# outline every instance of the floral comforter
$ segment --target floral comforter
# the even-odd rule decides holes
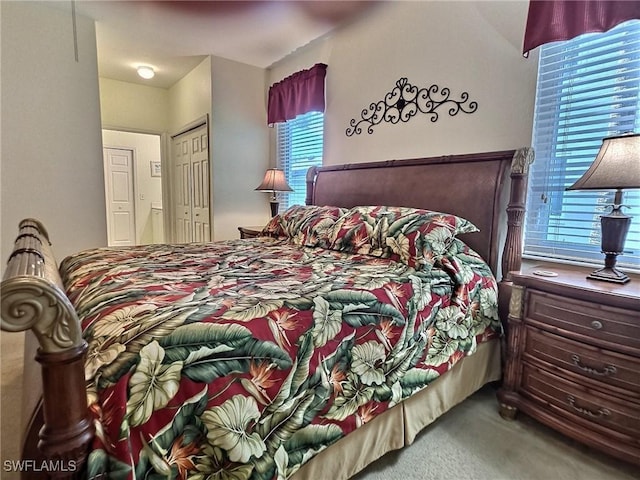
[[[206,244],[156,245],[118,249],[97,249],[67,258],[61,266],[64,284],[81,320],[89,349],[86,368],[90,406],[98,429],[88,462],[88,478],[285,479],[320,451],[429,384],[464,356],[472,354],[478,343],[499,335],[495,280],[483,260],[457,239],[433,268],[422,272],[395,260],[296,245],[286,239],[259,238]]]

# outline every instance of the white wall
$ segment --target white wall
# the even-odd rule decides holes
[[[334,33],[331,37],[313,43],[274,65],[269,72],[269,85],[294,72],[320,62],[327,63],[324,164],[334,164],[509,149],[530,145],[537,69],[537,54],[527,59],[522,57],[521,45],[529,2],[520,1],[435,2],[392,2],[379,6],[357,22]],[[351,119],[361,120],[360,113],[372,103],[383,99],[401,77],[407,77],[410,83],[420,88],[429,87],[433,84],[451,89],[452,98],[458,98],[464,90],[479,105],[476,113],[448,116],[446,105],[441,108],[439,120],[433,124],[425,114],[419,114],[406,123],[383,123],[373,128],[373,132],[347,137],[345,133]]]
[[[210,142],[213,178],[214,240],[239,238],[238,226],[266,225],[270,217],[268,195],[254,190],[260,183],[269,164],[269,129],[266,123],[266,101],[264,96],[265,80],[265,70],[237,62],[217,57],[211,57],[212,99],[211,140]]]
[[[101,115],[103,127],[121,130],[131,130],[139,132],[159,133],[166,132],[169,128],[169,93],[167,89],[159,88],[119,81],[101,77],[99,81],[100,91]]]
[[[162,205],[162,177],[151,177],[150,161],[161,162],[160,149],[160,139],[158,135],[142,134],[121,131],[103,130],[103,144],[105,148],[120,148],[133,149],[134,168],[135,214],[137,244],[147,244],[154,243],[151,204]]]
[[[75,61],[72,25],[68,13],[42,4],[2,1],[1,6],[1,138],[1,233],[2,269],[11,250],[19,220],[26,217],[39,218],[48,228],[56,254],[60,259],[66,255],[85,248],[106,245],[106,230],[99,95],[94,21],[77,16],[78,53],[79,61]]]
[[[181,129],[190,124],[194,121],[211,113],[211,57],[207,57],[182,79],[175,84],[168,90],[169,100],[169,111],[168,134],[173,135],[179,133]]]

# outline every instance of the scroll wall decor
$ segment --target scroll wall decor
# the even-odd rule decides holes
[[[471,114],[477,110],[478,104],[474,101],[469,102],[469,96],[467,92],[463,92],[460,96],[460,100],[450,99],[450,89],[442,88],[435,84],[428,88],[419,88],[409,83],[407,78],[403,77],[396,82],[396,87],[386,94],[383,100],[371,103],[368,108],[361,111],[361,120],[351,119],[350,126],[346,131],[347,137],[362,133],[362,129],[366,126],[367,133],[372,134],[374,126],[384,122],[395,124],[401,121],[406,123],[414,116],[419,113],[430,115],[431,122],[436,122],[440,116],[436,110],[445,105],[449,106],[448,114],[454,116],[461,112]]]

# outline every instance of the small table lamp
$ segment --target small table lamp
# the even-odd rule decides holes
[[[280,192],[293,191],[288,184],[285,178],[284,171],[276,168],[271,168],[266,171],[263,181],[255,190],[258,191],[264,191],[271,192],[270,207],[271,205],[271,214],[273,218],[278,212],[279,204],[276,196],[276,192]]]
[[[640,188],[640,134],[626,134],[604,138],[600,149],[595,160],[588,170],[571,186],[566,190],[599,190],[616,189],[615,197],[611,212],[601,217],[601,249],[605,256],[605,267],[590,274],[586,278],[624,284],[629,281],[628,276],[615,268],[617,256],[623,253],[625,240],[630,226],[632,217],[625,215],[622,211],[622,188]]]

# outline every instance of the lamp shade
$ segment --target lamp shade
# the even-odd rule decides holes
[[[595,160],[588,170],[571,186],[566,190],[596,190],[617,189],[640,188],[640,134],[627,134],[604,138],[600,149]]]
[[[259,191],[280,192],[289,191],[293,191],[287,182],[283,170],[273,168],[267,170],[263,180],[259,186],[255,190]]]

